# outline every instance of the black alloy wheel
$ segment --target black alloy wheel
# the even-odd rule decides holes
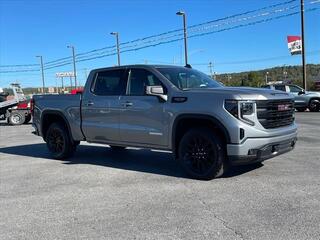
[[[64,125],[60,123],[52,123],[47,131],[46,140],[47,146],[53,157],[53,158],[58,159],[64,159],[69,157],[73,154],[76,149],[76,144],[73,143],[69,136],[68,131]]]
[[[225,165],[225,151],[222,143],[219,137],[213,132],[208,129],[192,129],[185,134],[182,139],[180,144],[179,151],[179,157],[181,165],[192,178],[207,180],[210,180],[223,174]]]

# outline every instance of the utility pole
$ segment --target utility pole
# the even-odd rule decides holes
[[[85,77],[85,82],[87,80],[88,76],[87,72],[87,68],[84,69]]]
[[[71,91],[73,86],[72,85],[72,77],[70,75],[70,87]]]
[[[43,61],[43,57],[41,56],[37,56],[35,57],[40,58],[40,63],[42,78],[42,93],[45,93],[45,87],[44,72]]]
[[[175,14],[183,17],[183,24],[184,38],[185,58],[185,64],[187,67],[188,63],[188,59],[187,46],[187,34],[186,19],[186,15],[184,11],[180,11]]]
[[[212,62],[209,62],[210,75],[212,79],[213,77],[212,64]]]
[[[305,46],[304,29],[304,0],[301,0],[301,32],[302,50],[302,59],[303,77],[303,87],[306,91],[307,89],[306,72],[305,54]]]
[[[120,54],[119,39],[119,33],[117,32],[111,32],[110,34],[115,36],[116,38],[116,42],[117,54],[118,66],[120,66]]]
[[[75,90],[77,87],[77,81],[76,66],[75,55],[75,51],[74,46],[69,45],[68,47],[67,45],[67,48],[71,48],[72,50],[73,64],[73,68],[75,83]]]

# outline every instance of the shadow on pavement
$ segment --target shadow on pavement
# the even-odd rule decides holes
[[[106,146],[97,146],[79,145],[74,155],[74,156],[65,160],[58,160],[52,159],[48,151],[45,143],[24,145],[0,148],[0,153],[46,159],[56,161],[61,161],[65,164],[71,165],[74,164],[88,164],[120,169],[141,172],[184,178],[189,178],[180,167],[177,161],[173,160],[172,154],[167,152],[161,152],[152,150],[138,149],[113,150]],[[228,173],[223,177],[227,178],[243,174],[262,166],[262,164],[258,165],[242,166],[230,169]]]

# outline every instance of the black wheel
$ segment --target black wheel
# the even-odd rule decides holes
[[[310,100],[309,106],[309,110],[312,112],[318,112],[320,109],[320,104],[319,100],[313,99],[315,100]]]
[[[216,134],[208,129],[191,129],[183,136],[179,145],[179,162],[190,177],[203,180],[210,180],[217,177],[222,176],[225,170],[226,165],[226,161],[224,145]]]
[[[48,131],[47,129],[46,140],[47,146],[53,158],[58,159],[64,159],[69,157],[73,154],[76,149],[76,146],[70,138],[68,132],[68,130],[63,124],[59,123],[52,123],[49,127]]]
[[[303,107],[299,107],[295,109],[299,112],[303,112],[307,109]]]
[[[120,151],[125,149],[127,147],[120,146],[116,146],[110,145],[111,149],[115,151]]]
[[[8,118],[8,123],[12,125],[20,125],[24,123],[25,121],[25,115],[17,111],[18,112],[11,112],[9,117]]]
[[[30,122],[31,120],[31,114],[27,114],[29,115],[25,116],[25,119],[24,124],[26,124]]]

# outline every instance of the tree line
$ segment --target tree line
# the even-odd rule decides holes
[[[302,66],[280,66],[261,70],[236,73],[228,73],[216,75],[216,79],[222,83],[227,86],[239,86],[260,87],[268,82],[284,81],[288,83],[292,83],[297,85],[302,86],[302,80],[303,76],[302,71]],[[315,90],[315,82],[320,80],[320,64],[307,64],[306,68],[307,70],[307,85],[309,90]]]

